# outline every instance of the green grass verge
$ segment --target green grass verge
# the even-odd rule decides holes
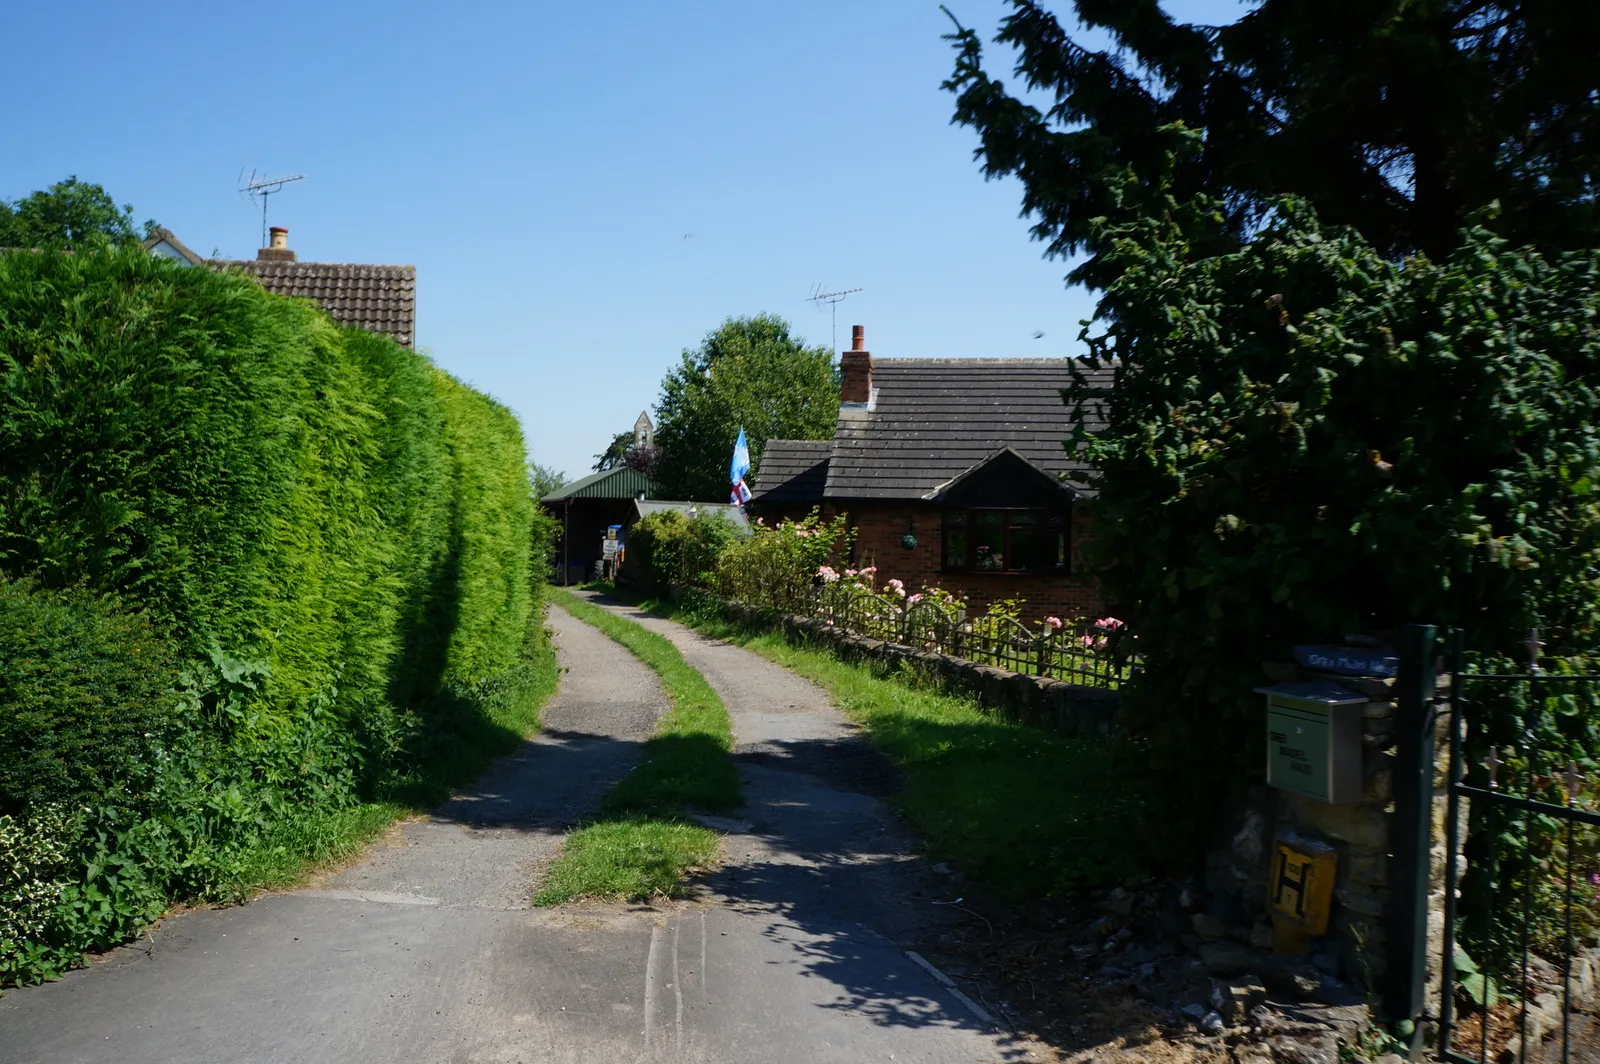
[[[741,645],[825,688],[845,714],[862,726],[871,741],[905,772],[906,786],[896,801],[922,834],[930,857],[948,861],[999,895],[1015,900],[1061,895],[1072,890],[1116,882],[1149,870],[1148,850],[1140,841],[1139,825],[1156,815],[1127,766],[1129,750],[1116,740],[1067,737],[1004,720],[971,700],[939,692],[931,681],[910,671],[846,663],[823,648],[792,643],[780,634],[728,622],[715,607],[647,602],[643,607]]]
[[[644,746],[642,762],[607,793],[600,806],[605,819],[569,834],[561,856],[550,869],[534,900],[541,905],[559,904],[580,897],[638,899],[678,893],[691,870],[710,864],[718,846],[716,832],[684,820],[687,811],[725,812],[743,804],[742,787],[730,756],[733,744],[731,722],[719,696],[667,639],[567,592],[551,588],[551,601],[622,645],[658,674],[673,705]]]

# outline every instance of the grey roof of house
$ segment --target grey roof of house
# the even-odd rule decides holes
[[[542,502],[557,502],[575,498],[636,499],[642,492],[647,497],[656,491],[655,483],[642,473],[627,467],[618,467],[613,469],[594,473],[564,485],[543,497]]]
[[[1083,463],[1072,458],[1062,445],[1072,432],[1072,419],[1060,392],[1072,382],[1072,359],[874,359],[872,367],[873,401],[869,404],[842,404],[828,467],[824,496],[830,499],[932,499],[942,487],[1007,446],[1048,475],[1061,475],[1081,495],[1091,494],[1082,483]],[[1089,378],[1109,388],[1113,370],[1083,368]]]
[[[787,440],[773,439],[765,442],[751,491],[754,501],[765,503],[798,502],[815,502],[821,500],[826,481],[830,455],[834,445],[833,441]]]
[[[634,506],[636,512],[641,518],[657,512],[676,511],[691,516],[698,514],[716,513],[721,515],[737,528],[748,528],[748,520],[742,508],[728,503],[711,503],[644,499],[635,501]]]
[[[236,268],[256,278],[271,294],[310,299],[321,305],[335,321],[343,325],[359,327],[390,338],[407,347],[415,346],[415,267],[410,265],[378,265],[248,260],[207,260],[207,265],[216,269]]]

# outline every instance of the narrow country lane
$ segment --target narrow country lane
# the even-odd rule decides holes
[[[656,906],[580,906],[538,911],[527,902],[537,874],[559,849],[561,832],[592,811],[607,787],[629,769],[667,702],[653,675],[618,645],[557,609],[550,612],[565,673],[560,692],[546,708],[542,733],[431,817],[403,824],[357,864],[306,889],[270,895],[243,907],[185,913],[166,920],[147,942],[116,951],[59,982],[0,997],[0,1063],[215,1062],[527,1062],[957,1062],[1029,1059],[903,951],[909,933],[930,928],[934,908],[912,897],[933,887],[879,798],[887,770],[810,684],[739,648],[716,644],[672,623],[651,619],[717,687],[733,716],[750,805],[747,824],[729,823],[726,865],[692,901]]]

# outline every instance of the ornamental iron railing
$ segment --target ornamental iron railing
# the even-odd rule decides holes
[[[1090,622],[1032,629],[1010,615],[992,614],[969,617],[965,612],[928,599],[894,601],[892,597],[841,581],[817,586],[794,606],[794,612],[863,636],[985,664],[1023,674],[1060,679],[1078,685],[1118,690],[1139,668],[1134,635],[1124,623],[1098,624]]]

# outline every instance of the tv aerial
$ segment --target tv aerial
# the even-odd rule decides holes
[[[837,352],[837,304],[843,301],[847,296],[865,290],[861,288],[856,288],[827,292],[822,291],[823,285],[819,282],[813,288],[808,300],[812,302],[819,311],[826,305],[830,308],[832,320],[832,341],[833,349]]]
[[[262,228],[261,247],[268,247],[267,209],[269,196],[282,190],[285,185],[294,182],[304,180],[304,175],[296,174],[279,177],[258,176],[257,170],[252,169],[247,180],[241,168],[239,192],[248,196],[253,203],[259,200],[262,212]]]

